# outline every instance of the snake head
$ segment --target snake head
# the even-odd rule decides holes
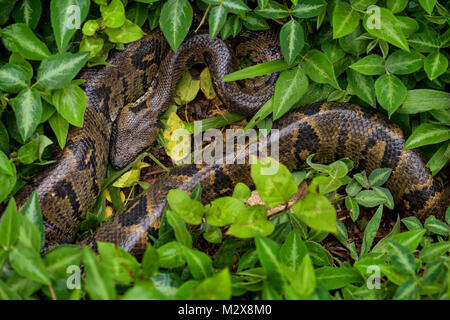
[[[120,113],[113,125],[112,130],[110,144],[110,152],[109,156],[111,165],[116,169],[122,169],[130,163],[145,149],[149,147],[154,141],[159,130],[158,117],[154,115],[154,110],[146,107],[146,101],[136,105],[125,106]]]

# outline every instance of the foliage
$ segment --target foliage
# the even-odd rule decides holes
[[[251,299],[395,299],[447,299],[449,295],[450,209],[446,216],[447,223],[430,216],[423,224],[414,216],[398,220],[391,233],[373,246],[384,207],[390,207],[390,192],[377,192],[389,177],[390,171],[381,169],[366,177],[363,173],[347,176],[353,164],[346,158],[325,166],[312,163],[306,170],[292,174],[282,165],[275,178],[279,185],[257,183],[261,177],[258,173],[264,163],[252,164],[252,178],[261,197],[269,207],[288,204],[290,196],[273,202],[273,194],[280,190],[285,196],[297,193],[297,185],[305,179],[312,179],[304,198],[296,201],[290,208],[268,218],[266,206],[260,204],[249,206],[245,204],[251,195],[249,187],[241,183],[236,186],[232,196],[219,198],[204,206],[200,201],[201,190],[198,186],[190,196],[181,190],[176,189],[169,191],[167,208],[162,220],[158,239],[148,246],[140,261],[112,243],[98,243],[99,259],[89,247],[61,245],[40,256],[39,252],[43,244],[42,217],[35,193],[19,213],[14,200],[10,200],[0,222],[0,299],[12,299],[44,297],[51,299],[227,299],[233,297]],[[346,226],[337,217],[332,202],[340,202],[352,199],[355,211],[358,205],[379,207],[366,226],[362,245],[358,253],[354,242],[349,242]],[[333,257],[320,243],[331,234],[347,248],[355,262],[351,264]],[[199,249],[206,242],[215,251],[214,259]],[[84,280],[73,278],[80,275],[79,265],[85,265]],[[401,223],[409,229],[405,232],[399,232]]]
[[[32,196],[26,206],[18,213],[13,196],[29,179],[49,164],[54,150],[65,147],[69,125],[82,127],[87,100],[76,76],[82,68],[105,64],[110,50],[121,50],[125,44],[139,39],[144,33],[141,28],[147,21],[151,29],[160,27],[174,51],[180,46],[192,24],[195,9],[199,9],[211,37],[219,36],[226,39],[237,35],[244,27],[251,30],[279,29],[283,59],[248,67],[227,76],[224,80],[233,81],[281,71],[274,96],[249,122],[247,126],[270,127],[272,122],[291,110],[316,101],[350,102],[376,109],[401,126],[408,136],[405,148],[421,148],[430,159],[427,165],[436,175],[450,159],[449,125],[450,95],[447,90],[450,79],[448,64],[450,40],[450,3],[442,1],[338,0],[257,0],[135,0],[72,0],[68,1],[4,0],[0,5],[0,201],[6,208],[0,222],[0,298],[127,299],[218,298],[285,299],[448,299],[450,294],[449,241],[449,210],[445,222],[429,217],[423,224],[412,216],[399,220],[390,234],[374,244],[384,208],[393,209],[392,195],[383,185],[390,175],[390,170],[379,168],[367,176],[363,171],[350,176],[352,162],[345,158],[327,166],[318,164],[310,156],[306,170],[292,173],[287,172],[275,182],[257,175],[259,164],[253,165],[252,176],[260,196],[267,206],[287,205],[303,180],[310,182],[307,193],[281,213],[268,217],[265,205],[247,206],[250,188],[238,183],[232,197],[218,198],[206,206],[200,202],[198,189],[190,196],[179,190],[171,190],[159,237],[140,261],[110,244],[99,244],[100,261],[91,249],[62,245],[43,255],[38,254],[44,243],[42,218],[36,195]],[[119,188],[140,186],[145,189],[149,185],[139,180],[145,154],[119,172],[111,170],[96,204],[83,223],[83,230],[92,230],[111,215],[113,209],[104,205],[107,198],[117,212],[128,201]],[[175,111],[194,99],[200,89],[209,100],[215,97],[206,68],[197,82],[186,74],[179,85],[173,104],[162,119],[163,129],[157,141],[174,158],[169,140],[172,130],[182,127],[193,133],[193,124],[178,118]],[[361,224],[360,207],[378,208],[366,226],[361,247],[349,241],[347,227],[336,217],[336,208],[348,209],[351,220]],[[354,262],[341,261],[324,248],[321,242],[328,236],[336,238],[349,252]],[[244,118],[231,112],[225,116],[202,120],[204,129],[219,128]],[[84,265],[86,274],[79,289],[67,289],[70,266]],[[380,289],[368,289],[376,285],[374,266],[381,270]],[[214,256],[199,249],[206,243],[215,250]],[[271,188],[281,180],[284,192],[280,195]],[[399,232],[405,226],[409,231]]]

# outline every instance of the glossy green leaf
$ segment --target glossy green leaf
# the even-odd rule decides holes
[[[384,109],[388,111],[389,117],[397,110],[406,99],[408,90],[401,80],[395,76],[390,74],[386,74],[378,78],[375,83],[375,91],[377,99],[379,103]]]
[[[300,18],[309,18],[314,17],[319,15],[326,6],[327,4],[325,1],[321,0],[303,0],[301,1],[300,1],[291,8],[291,12],[295,17]]]
[[[4,64],[0,69],[0,90],[11,93],[16,93],[30,85],[30,76],[20,67],[13,64]]]
[[[288,23],[284,24],[280,32],[280,38],[281,50],[284,57],[288,65],[292,65],[295,60],[300,52],[303,48],[304,44],[304,33],[302,25],[297,21],[292,19]]]
[[[211,258],[204,253],[195,249],[191,249],[184,247],[183,252],[187,262],[190,271],[195,280],[202,280],[207,278],[213,275],[214,271],[211,264]]]
[[[21,136],[24,141],[25,141],[33,134],[37,127],[41,118],[42,112],[42,104],[40,94],[34,89],[23,89],[18,95],[15,99],[15,113],[18,129]]]
[[[40,65],[38,71],[37,80],[40,84],[48,89],[55,89],[62,88],[69,83],[86,63],[89,57],[89,52],[80,52],[75,54],[69,53],[65,53],[53,55],[43,61]]]
[[[336,218],[336,212],[334,208],[328,199],[323,195],[316,193],[309,193],[305,198],[300,200],[293,205],[293,209],[295,214],[308,226],[317,230],[322,231],[328,232],[337,233]]]
[[[274,159],[268,157],[264,161],[258,160],[255,163],[251,165],[251,176],[254,182],[259,195],[269,207],[273,208],[274,207],[281,204],[286,204],[290,199],[298,190],[297,184],[296,184],[292,175],[285,166]]]
[[[82,22],[86,19],[90,5],[90,0],[68,0],[62,1],[56,0],[52,0],[50,4],[50,18],[57,46],[60,53],[64,52],[70,40],[78,29],[80,29]]]
[[[165,2],[163,6],[161,11],[160,22],[160,27],[164,34],[172,49],[176,51],[186,36],[188,32],[192,22],[193,14],[193,10],[190,4],[187,0],[170,0]]]
[[[407,140],[404,145],[403,149],[406,150],[411,149],[430,144],[438,143],[450,139],[450,130],[448,127],[429,123],[423,123],[416,128]]]
[[[328,83],[337,89],[339,89],[339,85],[336,79],[332,63],[328,60],[327,56],[319,50],[314,49],[309,51],[304,57],[302,65],[307,75],[314,81],[318,83]]]
[[[106,27],[115,28],[119,28],[124,24],[126,19],[124,6],[120,0],[112,0],[107,6],[101,5],[100,10],[104,23]]]
[[[97,257],[95,253],[86,247],[83,250],[83,261],[85,268],[85,281],[86,289],[88,293],[90,298],[94,300],[109,300],[114,299],[116,295],[115,291],[114,282],[110,273],[106,269],[104,265],[100,264]]]
[[[333,12],[333,38],[336,39],[344,36],[348,34],[353,32],[359,23],[360,18],[358,12],[353,9],[349,4],[345,2],[340,1],[337,2]]]
[[[415,89],[413,90],[408,90],[408,93],[406,99],[398,111],[401,113],[413,114],[435,109],[437,110],[450,108],[450,93],[447,92],[429,89]]]
[[[38,252],[30,248],[18,245],[10,252],[9,259],[11,265],[17,273],[23,276],[44,284],[49,285],[50,283],[50,278]]]
[[[1,30],[1,35],[4,46],[10,51],[20,53],[25,59],[34,60],[42,60],[50,56],[50,52],[48,48],[45,43],[38,39],[34,33],[26,24],[22,23],[15,23],[17,24],[12,24]]]
[[[71,84],[63,88],[56,90],[53,95],[53,103],[57,110],[60,115],[71,124],[75,126],[82,127],[84,120],[84,114],[87,104],[87,100],[86,96],[84,92],[81,88],[76,85]],[[64,127],[60,129],[64,130]]]
[[[295,103],[297,103],[307,90],[309,84],[308,79],[302,69],[298,68],[294,68],[296,69],[283,71],[280,75],[278,80],[276,84],[274,96],[273,120],[277,120],[292,108]]]
[[[385,8],[380,8],[377,10],[372,15],[366,14],[363,21],[364,28],[372,35],[388,42],[406,51],[409,51],[408,42],[407,42],[399,23],[396,17],[392,13],[391,11]]]
[[[438,77],[447,71],[448,67],[448,59],[443,54],[439,53],[430,53],[424,60],[424,69],[429,79],[432,80]]]
[[[20,225],[20,219],[14,199],[13,198],[9,200],[8,205],[1,217],[0,224],[0,244],[4,247],[8,248],[12,246],[17,241]]]
[[[215,6],[210,11],[208,20],[209,26],[210,39],[212,40],[220,31],[223,27],[226,21],[227,15],[226,9],[222,6]]]

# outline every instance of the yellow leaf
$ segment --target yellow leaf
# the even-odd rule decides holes
[[[216,96],[208,67],[207,67],[201,72],[200,77],[200,88],[204,94],[206,98],[210,100],[215,98]]]
[[[164,130],[162,135],[164,139],[163,146],[168,154],[175,162],[181,160],[187,156],[187,152],[190,148],[190,143],[189,132],[185,128],[186,126],[184,122],[179,118],[175,112],[171,112],[168,117]],[[173,134],[175,130],[184,130],[184,132],[177,131],[175,136]]]
[[[106,206],[105,211],[105,218],[106,218],[110,217],[113,213],[113,208],[109,206]]]
[[[199,90],[200,86],[200,80],[193,80],[191,75],[189,71],[187,71],[177,85],[175,92],[174,99],[175,102],[180,105],[183,105],[193,100],[196,96]]]
[[[134,185],[139,181],[140,177],[140,173],[141,169],[149,166],[149,164],[142,162],[138,162],[133,168],[126,172],[117,180],[113,183],[112,187],[125,188],[130,187]],[[122,203],[124,199],[122,199],[122,193],[121,195]],[[125,198],[124,195],[123,198]]]

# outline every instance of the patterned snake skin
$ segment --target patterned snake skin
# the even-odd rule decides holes
[[[214,87],[221,99],[231,110],[252,116],[273,95],[277,74],[266,75],[251,83],[250,90],[248,82],[223,82],[221,78],[237,69],[235,51],[249,56],[257,62],[277,59],[281,57],[277,33],[271,31],[257,32],[244,31],[229,44],[217,38],[211,41],[208,34],[197,34],[189,36],[175,54],[170,48],[160,31],[152,31],[140,40],[125,46],[125,51],[114,53],[109,62],[114,65],[88,69],[79,76],[87,81],[83,84],[88,101],[83,128],[70,129],[66,146],[57,157],[57,162],[45,170],[19,192],[17,199],[21,207],[32,191],[37,191],[42,209],[46,234],[46,248],[61,243],[72,243],[86,212],[92,207],[101,189],[106,173],[108,161],[116,168],[123,168],[155,140],[159,127],[159,119],[171,101],[176,83],[190,66],[202,61],[209,67]],[[393,194],[397,210],[423,218],[431,214],[441,217],[444,211],[442,182],[433,178],[417,151],[401,151],[405,140],[402,132],[398,127],[372,111],[353,105],[332,103],[310,105],[290,113],[274,123],[274,128],[280,129],[279,146],[280,161],[292,170],[301,166],[309,154],[316,153],[314,160],[326,163],[345,157],[352,159],[356,168],[367,172],[380,167],[394,169],[387,185]],[[175,168],[166,176],[162,177],[146,191],[100,227],[84,244],[95,245],[95,240],[112,242],[137,255],[143,252],[149,233],[156,234],[169,189],[180,188],[189,192],[199,183],[203,187],[202,200],[209,201],[216,197],[230,194],[238,180],[251,185],[248,165],[232,164],[200,165],[187,165]]]

